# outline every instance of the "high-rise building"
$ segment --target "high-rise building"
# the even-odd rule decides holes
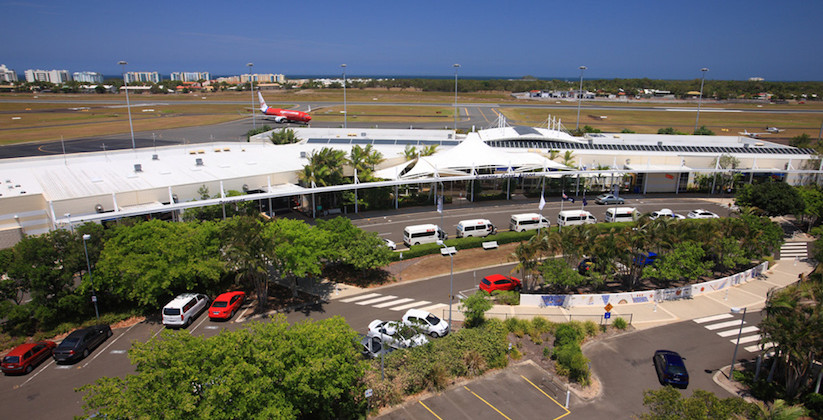
[[[58,84],[65,83],[72,80],[70,75],[67,70],[51,70],[49,71],[36,69],[29,69],[25,71],[26,81],[30,83],[40,81]]]
[[[73,80],[80,82],[87,83],[103,83],[103,77],[101,73],[86,71],[81,72],[75,72],[72,74]]]
[[[0,64],[0,82],[18,82],[18,77],[15,71],[7,68],[4,64]]]
[[[186,82],[196,82],[199,80],[210,80],[210,72],[172,72],[170,76],[170,80],[176,80]]]
[[[240,83],[248,83],[250,78],[255,82],[264,83],[285,83],[285,76],[282,74],[240,74]]]
[[[126,72],[124,76],[126,83],[140,82],[144,82],[159,83],[160,79],[158,72],[154,71],[155,72]]]

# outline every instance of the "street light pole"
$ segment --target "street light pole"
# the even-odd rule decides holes
[[[341,64],[342,72],[343,70],[343,81],[344,103],[344,128],[347,128],[347,118],[346,97],[346,75],[345,71],[347,66],[346,64]]]
[[[96,317],[98,322],[100,321],[99,316],[96,293],[93,282],[92,272],[91,270],[89,257],[87,249],[86,241],[92,237],[88,234],[84,234],[82,237],[86,259],[87,261],[87,267],[92,288],[92,300],[94,304]]]
[[[583,76],[583,72],[588,68],[585,66],[579,66],[580,72],[579,99],[578,103],[577,118],[576,131],[579,131],[580,111],[583,94],[582,90]]]
[[[460,66],[460,64],[452,64],[455,69],[455,86],[454,107],[454,129],[456,133],[457,128],[456,127],[458,115],[457,100],[457,84],[458,70]]]
[[[694,130],[696,131],[698,128],[699,118],[699,114],[701,106],[703,93],[704,82],[705,78],[705,73],[710,69],[706,68],[701,68],[702,75],[701,79],[700,96],[698,102],[697,114],[696,119]]]
[[[250,62],[246,64],[249,68],[249,80],[251,93],[252,103],[251,101],[252,105],[251,111],[252,109],[253,123],[253,129],[256,129],[256,121],[255,102],[253,84],[253,79],[252,72],[253,64],[254,63]]]
[[[126,80],[126,76],[125,67],[128,63],[125,61],[119,61],[118,64],[122,65],[123,71],[123,75],[124,85],[126,93],[127,105],[127,110],[129,121],[130,131],[131,135],[132,147],[134,149],[136,148],[133,127],[131,114],[130,110],[130,106],[128,84]]]
[[[747,313],[747,308],[744,307],[742,310],[743,315],[742,316],[739,330],[734,351],[729,373],[729,379],[732,380],[733,376],[735,362],[739,344],[745,319],[746,311]],[[740,313],[741,309],[736,307],[735,307],[730,310],[735,314]]]
[[[452,330],[452,313],[453,291],[453,255],[457,252],[455,248],[452,248],[449,253],[451,261],[450,278],[449,301],[449,322],[448,320],[449,332],[453,331]],[[443,248],[448,250],[449,247],[446,247],[444,241],[438,240],[435,242],[443,247]]]

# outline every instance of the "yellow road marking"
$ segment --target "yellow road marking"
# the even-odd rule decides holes
[[[442,418],[440,417],[435,413],[421,401],[417,401],[427,410],[435,417],[439,420],[442,420]]]
[[[498,116],[500,116],[500,113],[493,108],[491,108],[492,112],[493,112]]]
[[[521,377],[533,386],[547,397],[550,399],[561,408],[566,411],[566,413],[560,416],[555,418],[554,420],[557,420],[569,414],[570,414],[570,410],[569,410],[562,405],[536,385],[524,376],[520,375]]]
[[[508,420],[512,420],[495,407],[489,403],[484,399],[475,393],[465,386],[464,387],[464,388],[486,404],[490,407],[496,411],[502,416]]]
[[[488,118],[485,115],[485,114],[482,109],[478,107],[477,109],[480,113],[481,115],[487,123],[489,122]]]
[[[468,113],[467,107],[464,107],[464,111],[465,115],[468,115],[466,116],[470,115]]]

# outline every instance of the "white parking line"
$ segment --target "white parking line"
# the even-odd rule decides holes
[[[194,331],[208,319],[208,316],[203,316],[203,319],[195,326],[188,331],[190,332],[188,333],[193,334]]]
[[[161,328],[154,334],[152,336],[150,340],[153,339],[162,332],[165,328],[165,326],[161,326]]]
[[[383,296],[371,299],[365,301],[355,302],[358,305],[370,305],[370,304],[393,299],[397,299],[397,296],[390,295],[388,296]]]
[[[103,353],[110,347],[139,323],[136,323],[131,326],[108,344],[102,349],[96,351],[94,356],[81,367],[84,368]]]
[[[733,317],[733,315],[726,313],[722,314],[701,318],[695,319],[693,321],[699,324],[718,320],[727,319]]]
[[[380,295],[379,293],[369,293],[369,294],[357,296],[345,299],[342,299],[341,302],[348,303],[363,299],[369,298],[377,296],[381,296]]]
[[[398,305],[406,303],[415,300],[411,298],[403,298],[401,299],[394,300],[376,305],[372,305],[376,308],[383,308],[394,305]]]
[[[745,334],[758,331],[758,327],[754,326],[747,326],[749,327],[744,327],[741,331],[739,328],[720,332],[717,333],[719,336],[724,337],[732,336],[737,334],[740,332],[741,334]]]
[[[389,308],[390,310],[397,311],[401,311],[405,309],[427,305],[431,303],[430,301],[417,301],[412,303],[395,307]]]
[[[709,325],[705,326],[706,329],[710,330],[714,330],[731,327],[734,326],[739,326],[742,322],[735,320],[731,321],[729,321],[717,324]]]
[[[19,385],[19,387],[21,387],[25,385],[47,368],[54,363],[54,362],[53,358],[49,363],[44,366],[38,371],[30,376],[23,384]]]
[[[244,321],[245,320],[244,317],[247,311],[253,307],[253,305],[246,308],[237,316],[235,318],[232,322],[239,323]]]

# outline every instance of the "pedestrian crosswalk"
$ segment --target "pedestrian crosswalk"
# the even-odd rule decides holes
[[[799,258],[797,259],[804,259],[808,257],[808,243],[802,241],[800,242],[786,242],[781,246],[780,253],[780,260]]]
[[[733,344],[738,343],[738,335],[740,336],[739,343],[747,351],[751,353],[758,353],[763,348],[768,349],[772,347],[771,343],[767,343],[762,347],[760,346],[761,337],[758,327],[746,324],[739,319],[733,319],[733,314],[720,314],[717,315],[694,319],[694,322],[701,325],[708,330],[714,332],[719,336],[729,339]]]
[[[434,304],[430,301],[422,300],[417,300],[410,298],[402,298],[392,295],[385,295],[378,293],[368,293],[366,294],[340,299],[340,302],[357,304],[355,305],[368,306],[395,311],[402,311],[410,309],[419,309],[433,313],[437,310],[443,308],[448,307],[448,305],[439,303]]]

